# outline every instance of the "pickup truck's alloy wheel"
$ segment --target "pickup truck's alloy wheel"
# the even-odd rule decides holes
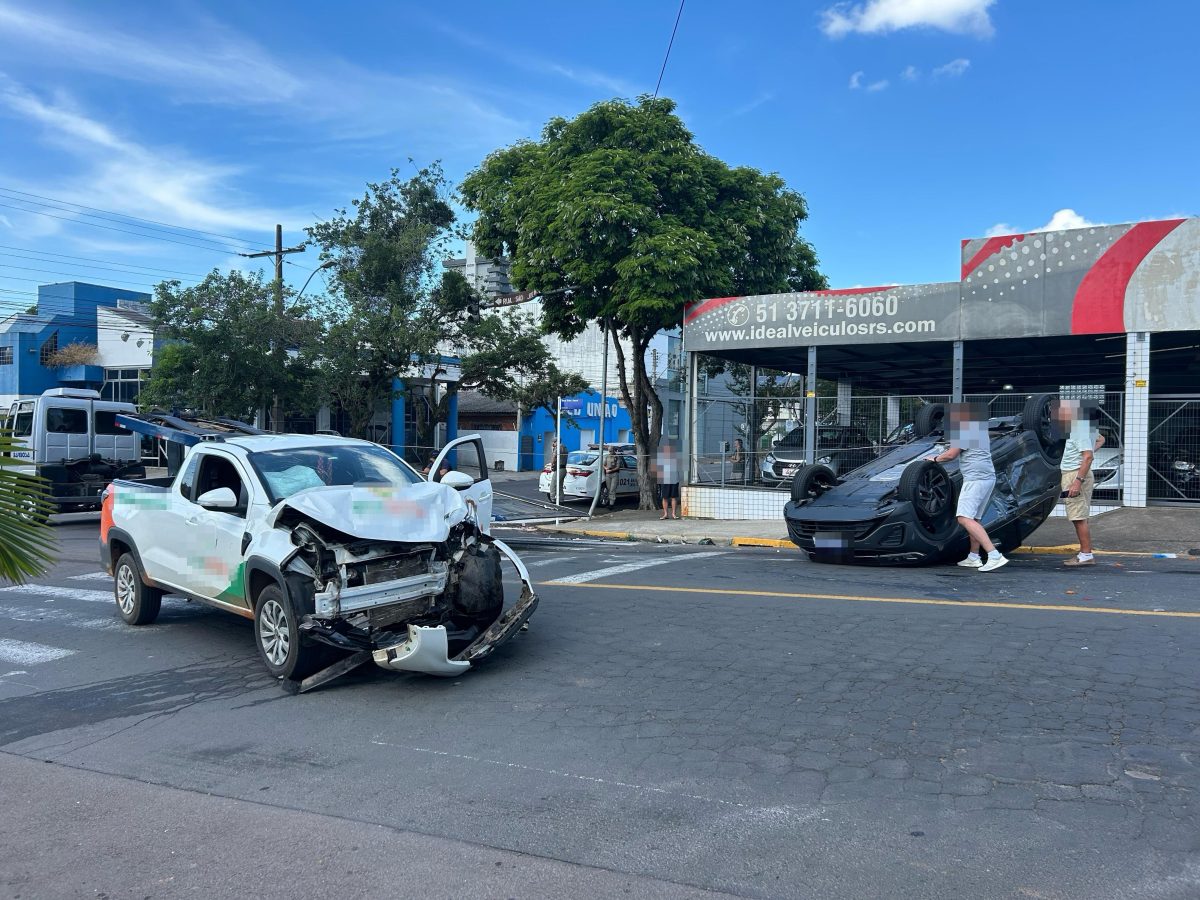
[[[147,586],[142,580],[134,557],[129,553],[125,553],[118,560],[114,570],[114,595],[120,616],[127,623],[133,625],[144,625],[154,623],[160,611],[162,596],[161,590]]]
[[[264,654],[273,666],[282,666],[286,661],[290,647],[290,637],[286,613],[278,601],[271,599],[262,604],[263,608],[259,616],[259,634]]]
[[[256,643],[264,663],[273,676],[291,680],[301,680],[329,663],[331,656],[321,647],[309,644],[303,640],[299,628],[299,622],[289,599],[277,585],[272,584],[263,588],[258,595],[255,607],[255,631]]]

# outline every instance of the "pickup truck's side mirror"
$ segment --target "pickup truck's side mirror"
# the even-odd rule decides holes
[[[440,480],[441,483],[457,490],[461,490],[472,487],[475,483],[472,477],[464,473],[452,470],[444,475]]]
[[[236,494],[229,487],[220,487],[201,494],[196,501],[202,508],[218,510],[228,510],[237,508],[238,502]]]

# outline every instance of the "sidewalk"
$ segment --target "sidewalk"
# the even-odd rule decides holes
[[[784,519],[740,521],[698,519],[662,520],[658,511],[621,510],[586,520],[537,526],[541,531],[624,540],[727,546],[769,546],[797,549],[788,539]],[[1189,549],[1200,547],[1200,509],[1162,507],[1142,509],[1124,508],[1105,513],[1090,520],[1094,546],[1099,552],[1149,555],[1169,552],[1185,557]],[[1078,549],[1073,526],[1065,519],[1051,518],[1027,539],[1022,549],[1031,552],[1061,553],[1065,555]]]

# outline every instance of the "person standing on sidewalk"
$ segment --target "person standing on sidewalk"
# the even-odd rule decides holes
[[[1105,440],[1093,421],[1092,410],[1084,406],[1079,400],[1066,399],[1059,402],[1057,410],[1057,420],[1067,436],[1060,466],[1062,495],[1067,516],[1076,530],[1080,548],[1076,556],[1065,561],[1064,565],[1071,567],[1095,565],[1090,533],[1089,517],[1095,477],[1091,470],[1095,451],[1104,446]]]
[[[985,410],[972,410],[967,404],[952,404],[950,410],[950,445],[947,450],[928,459],[939,463],[959,458],[962,481],[957,504],[957,520],[967,533],[970,541],[970,551],[967,557],[956,564],[962,567],[975,568],[982,572],[993,571],[1007,564],[1008,560],[997,550],[980,521],[995,486],[996,476],[991,453],[987,414]],[[987,560],[981,559],[981,548],[987,553]]]
[[[604,482],[607,490],[608,508],[611,510],[615,509],[621,464],[621,460],[615,449],[610,447],[605,457],[603,466]]]
[[[669,518],[679,519],[680,478],[679,463],[673,447],[669,442],[664,442],[659,449],[657,464],[657,473],[663,512],[661,519],[665,520]]]

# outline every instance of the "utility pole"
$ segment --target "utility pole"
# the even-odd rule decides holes
[[[307,249],[304,244],[289,248],[283,248],[282,224],[276,224],[275,250],[252,253],[243,253],[238,255],[248,258],[274,257],[275,271],[274,289],[275,299],[275,310],[279,320],[282,321],[284,311],[283,302],[283,272],[284,256],[289,254],[303,252]],[[277,391],[273,395],[272,414],[272,430],[277,433],[282,432],[283,419],[282,400]],[[283,371],[286,348],[282,340],[272,340],[273,352],[276,356],[279,372]]]

